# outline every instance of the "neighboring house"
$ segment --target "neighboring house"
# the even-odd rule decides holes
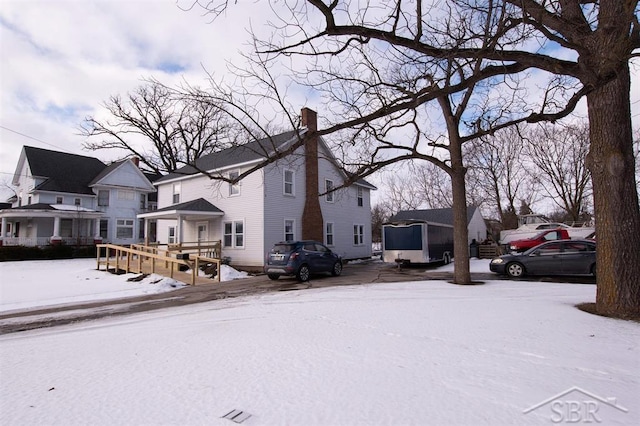
[[[26,245],[31,246],[61,243],[74,244],[93,244],[95,239],[116,244],[129,244],[141,241],[142,228],[136,218],[137,214],[147,211],[149,196],[155,193],[155,188],[138,167],[137,159],[124,160],[107,166],[96,158],[25,146],[21,153],[12,182],[16,189],[16,195],[10,199],[11,205],[0,210],[1,226],[0,238],[3,245]]]
[[[413,210],[400,211],[389,219],[389,222],[398,222],[414,220],[433,222],[442,224],[453,225],[453,210],[450,208],[443,208],[439,209]],[[468,236],[468,241],[470,245],[474,239],[479,243],[483,241],[487,238],[487,228],[479,208],[475,206],[468,206],[467,210]]]
[[[331,249],[347,259],[371,257],[371,222],[370,191],[377,189],[362,179],[348,187],[331,192],[326,190],[341,186],[347,177],[341,172],[322,138],[313,138],[285,157],[252,173],[234,185],[210,179],[207,174],[233,178],[259,163],[275,151],[282,152],[299,140],[294,130],[273,137],[248,143],[204,156],[196,161],[197,169],[187,166],[159,179],[155,184],[158,189],[158,210],[137,216],[147,221],[157,220],[157,235],[160,243],[171,243],[222,240],[222,256],[231,258],[232,264],[255,267],[263,264],[266,252],[277,242],[285,240],[312,239],[324,242]],[[301,136],[316,129],[317,116],[313,110],[303,108]]]

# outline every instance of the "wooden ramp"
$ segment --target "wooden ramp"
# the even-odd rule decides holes
[[[166,248],[158,246],[132,245],[128,247],[110,244],[97,244],[97,269],[119,274],[121,273],[156,274],[171,278],[192,285],[216,282],[220,282],[220,273],[219,243],[212,245],[173,245]],[[212,253],[219,257],[210,257]],[[216,278],[211,278],[214,273]]]

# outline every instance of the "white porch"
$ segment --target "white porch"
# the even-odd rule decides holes
[[[52,244],[89,245],[100,239],[100,219],[104,213],[76,206],[62,205],[34,204],[15,208],[0,210],[0,245],[46,246]]]

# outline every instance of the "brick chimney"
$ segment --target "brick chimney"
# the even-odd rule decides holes
[[[135,156],[131,158],[132,161],[136,167],[139,167],[139,157]]]
[[[301,111],[302,125],[308,128],[305,136],[305,201],[302,220],[302,239],[308,239],[323,242],[323,218],[320,206],[319,191],[318,150],[318,139],[315,133],[317,130],[317,112],[305,107]]]

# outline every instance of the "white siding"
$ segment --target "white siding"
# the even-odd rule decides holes
[[[266,252],[275,243],[283,240],[285,220],[290,219],[295,221],[295,238],[301,238],[302,220],[305,198],[305,176],[303,147],[291,156],[250,175],[240,182],[240,196],[229,196],[228,183],[209,180],[205,175],[182,180],[180,203],[203,198],[223,211],[225,216],[211,218],[208,222],[210,237],[215,240],[223,240],[223,223],[229,221],[244,220],[245,232],[245,243],[243,249],[223,248],[222,255],[231,257],[231,265],[262,266]],[[324,222],[334,222],[334,244],[332,249],[347,259],[371,257],[371,223],[370,192],[368,188],[363,188],[363,206],[358,206],[356,185],[336,192],[333,203],[326,203],[324,195],[320,201]],[[323,193],[325,178],[333,180],[336,186],[341,185],[343,178],[336,166],[325,158],[328,154],[320,152],[318,190]],[[173,182],[169,181],[158,185],[158,209],[172,205]],[[203,219],[197,219],[183,224],[183,241],[196,241],[196,224]],[[176,226],[174,220],[158,220],[158,241],[167,243],[169,226]],[[284,193],[284,170],[294,171],[295,194],[289,195]],[[353,225],[364,225],[364,241],[361,247],[353,244]]]
[[[372,253],[371,236],[371,221],[370,192],[369,188],[363,188],[363,205],[358,207],[357,194],[357,187],[354,185],[334,192],[333,202],[327,202],[325,196],[321,196],[320,202],[324,222],[334,222],[334,245],[331,249],[348,259],[363,258],[370,257]],[[319,185],[320,193],[325,191],[325,179],[333,180],[335,187],[343,185],[343,178],[336,166],[325,158],[326,154],[320,155],[319,166]],[[364,225],[364,245],[354,245],[354,225]]]
[[[240,182],[240,195],[229,196],[229,184],[224,182],[212,180],[205,176],[200,176],[182,180],[180,198],[180,203],[203,198],[224,212],[224,217],[215,216],[207,220],[209,237],[213,240],[223,240],[223,223],[227,221],[244,221],[244,248],[222,248],[222,255],[230,257],[232,264],[251,266],[261,266],[263,262],[264,250],[263,231],[264,227],[264,195],[262,171],[258,171],[248,176]],[[158,209],[172,205],[173,183],[160,184],[158,190]],[[182,231],[183,241],[197,241],[197,224],[205,220],[200,218],[192,221],[183,221],[183,227]],[[168,241],[168,226],[176,226],[176,221],[170,220],[158,220],[158,240],[164,244]]]

